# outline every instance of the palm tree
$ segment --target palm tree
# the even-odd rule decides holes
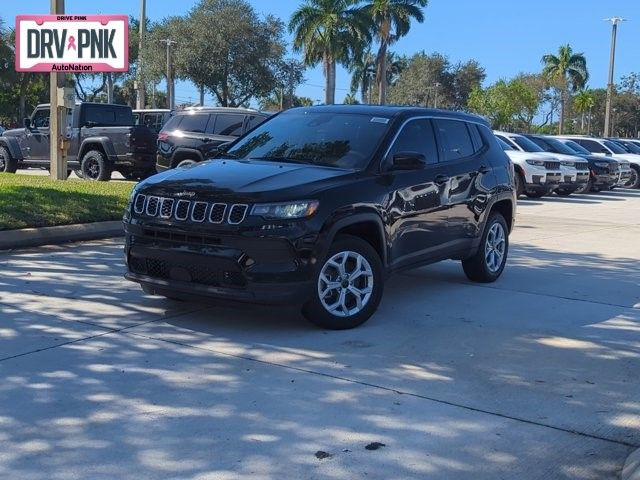
[[[350,73],[352,74],[351,85],[351,93],[354,94],[360,90],[362,103],[369,104],[372,100],[372,88],[375,83],[376,71],[375,57],[368,48],[364,53],[353,61],[350,68]]]
[[[589,78],[585,55],[581,53],[573,53],[572,47],[568,44],[560,47],[557,56],[552,54],[547,54],[542,57],[542,62],[544,66],[543,73],[549,80],[560,82],[560,111],[559,134],[563,133],[566,97],[569,90],[575,93],[586,85]]]
[[[574,99],[574,104],[577,110],[581,115],[581,133],[584,134],[585,118],[586,113],[595,105],[595,98],[592,92],[588,89],[584,89],[577,94]]]
[[[376,76],[379,92],[379,103],[383,105],[386,101],[387,80],[387,51],[390,46],[409,32],[412,19],[421,23],[425,20],[422,10],[427,4],[429,0],[369,0],[368,4],[364,5],[362,9],[371,20],[374,33],[380,43],[376,59]]]
[[[348,65],[356,53],[357,47],[371,40],[369,29],[370,23],[362,11],[356,7],[357,0],[307,0],[292,14],[289,24],[289,31],[294,34],[293,47],[295,51],[302,51],[304,63],[310,66],[314,66],[322,62],[324,68],[325,82],[325,104],[335,104],[336,63]]]
[[[395,84],[403,70],[407,67],[407,61],[406,57],[397,55],[395,52],[388,52],[387,57],[387,85],[392,86]]]

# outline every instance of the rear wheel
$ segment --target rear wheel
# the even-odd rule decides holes
[[[367,242],[357,237],[345,235],[337,237],[328,254],[317,273],[312,297],[303,308],[303,313],[306,318],[320,327],[335,330],[349,329],[360,325],[369,319],[376,310],[382,297],[383,285],[382,262],[376,250]]]
[[[490,283],[498,279],[504,269],[508,254],[509,245],[508,228],[505,219],[500,213],[492,212],[489,217],[486,224],[477,253],[472,257],[462,261],[463,270],[468,278],[473,281],[483,283]]]
[[[186,159],[181,161],[177,164],[176,168],[180,168],[187,167],[193,165],[197,163],[195,160],[191,159]]]
[[[83,178],[95,181],[108,181],[111,179],[112,167],[108,164],[104,155],[100,150],[91,150],[84,155],[81,163],[81,167]]]
[[[0,146],[0,172],[11,173],[16,173],[18,164],[17,160],[13,159],[10,154],[9,150],[5,146]]]

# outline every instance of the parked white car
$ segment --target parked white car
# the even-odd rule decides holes
[[[617,186],[625,186],[630,182],[636,170],[632,171],[631,166],[632,164],[640,169],[640,157],[626,152],[623,148],[610,140],[593,137],[571,136],[563,136],[557,138],[564,138],[573,140],[593,154],[612,158],[620,162],[620,179]]]
[[[498,132],[493,133],[498,137],[517,150],[530,153],[537,153],[545,155],[560,161],[560,168],[562,175],[561,181],[555,191],[558,195],[567,196],[574,192],[583,193],[589,189],[589,185],[590,171],[587,163],[580,157],[562,154],[545,152],[542,148],[523,135],[507,132]]]
[[[548,155],[542,155],[534,153],[527,153],[516,150],[498,137],[498,141],[509,158],[514,165],[516,181],[516,189],[518,197],[524,194],[531,198],[539,198],[552,192],[560,183],[562,176],[559,160],[550,158]]]

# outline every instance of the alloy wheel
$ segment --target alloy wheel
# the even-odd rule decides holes
[[[635,188],[638,184],[638,173],[633,167],[631,170],[631,175],[628,181],[624,186],[630,188]]]
[[[98,178],[100,173],[100,166],[97,160],[93,159],[94,158],[90,158],[86,160],[86,164],[85,168],[83,172],[84,176],[88,176],[89,178],[94,180]]]
[[[500,223],[494,223],[491,227],[487,235],[485,245],[485,261],[488,269],[492,274],[498,271],[502,265],[505,254],[506,246],[506,237],[504,229]]]
[[[318,280],[317,288],[320,301],[324,309],[331,314],[338,317],[349,317],[357,314],[363,310],[369,301],[373,292],[374,278],[372,267],[365,257],[354,251],[342,251],[329,258],[322,268]]]

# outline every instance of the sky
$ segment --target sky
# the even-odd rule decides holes
[[[629,20],[619,27],[616,54],[616,81],[623,75],[640,70],[640,57],[636,51],[640,42],[640,0],[431,0],[425,11],[425,23],[413,25],[409,34],[393,46],[392,50],[402,54],[410,55],[423,50],[428,53],[437,52],[448,56],[452,63],[475,59],[487,70],[486,84],[524,72],[539,72],[541,68],[540,58],[547,53],[556,53],[560,45],[570,43],[575,51],[585,53],[591,77],[588,85],[592,88],[605,87],[607,82],[611,32],[611,25],[602,19],[614,16],[621,16]],[[66,14],[125,14],[139,16],[139,4],[138,0],[65,0]],[[8,26],[14,24],[16,14],[44,14],[49,12],[50,0],[26,0],[19,2],[3,0],[0,15]],[[147,0],[147,17],[154,22],[166,16],[186,14],[197,2],[193,0]],[[303,0],[248,0],[260,15],[274,14],[286,22]],[[320,102],[324,97],[324,81],[321,66],[307,71],[305,84],[298,88],[297,94]],[[199,100],[197,88],[188,82],[179,82],[176,86],[176,99],[179,103]],[[336,99],[339,103],[349,91],[350,77],[346,70],[338,68]],[[207,95],[206,104],[216,104],[211,96]],[[290,51],[290,56],[300,56]]]

